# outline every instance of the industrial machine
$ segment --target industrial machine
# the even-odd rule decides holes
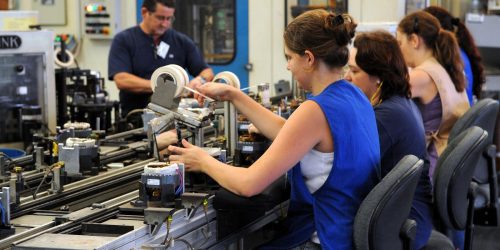
[[[4,118],[0,123],[0,144],[15,147],[25,147],[31,143],[34,132],[40,130],[55,131],[56,123],[56,110],[54,76],[53,49],[54,32],[45,31],[0,31],[0,71],[2,75],[0,82],[0,116]]]
[[[62,127],[66,122],[70,121],[74,122],[79,121],[88,121],[93,129],[97,130],[110,131],[112,128],[112,122],[111,118],[114,112],[114,117],[120,117],[119,110],[119,103],[116,101],[110,101],[108,94],[105,90],[104,80],[98,72],[76,68],[62,68],[55,71],[57,101],[57,124]]]
[[[277,184],[261,196],[249,199],[237,196],[220,187],[205,174],[185,173],[183,164],[172,164],[160,161],[160,152],[155,141],[158,134],[169,129],[176,129],[179,139],[186,137],[209,152],[212,156],[222,161],[232,161],[231,142],[236,145],[236,114],[233,105],[209,100],[204,106],[195,108],[180,99],[188,80],[184,70],[177,66],[169,65],[155,73],[152,79],[154,94],[150,104],[144,113],[146,127],[111,135],[92,129],[90,123],[70,122],[58,128],[55,136],[36,136],[34,140],[34,153],[25,157],[10,159],[0,157],[0,169],[5,180],[1,183],[0,201],[4,210],[0,209],[3,219],[0,225],[0,248],[25,249],[49,249],[71,243],[73,247],[84,249],[122,249],[141,248],[145,249],[220,248],[233,244],[246,235],[283,216],[287,198],[283,183]],[[229,72],[217,75],[215,81],[230,84],[238,84],[236,76]],[[218,144],[214,142],[214,135],[231,137]]]
[[[154,92],[151,98],[151,102],[147,107],[158,117],[149,121],[144,119],[144,124],[149,124],[151,135],[156,135],[167,130],[175,128],[178,130],[185,127],[192,135],[192,143],[203,148],[206,138],[207,130],[212,129],[216,114],[223,115],[225,124],[224,125],[226,138],[231,137],[231,133],[235,135],[235,124],[229,122],[234,120],[235,114],[234,107],[226,102],[221,112],[216,110],[215,101],[210,98],[206,99],[205,106],[200,108],[188,108],[180,107],[181,96],[187,90],[191,90],[187,85],[189,79],[185,70],[179,66],[175,65],[168,65],[155,70],[151,78],[152,88]],[[235,75],[229,72],[223,72],[216,75],[214,79],[215,82],[230,84],[239,88],[239,80]],[[230,148],[234,147],[230,143],[223,148]],[[150,140],[155,141],[154,136]]]

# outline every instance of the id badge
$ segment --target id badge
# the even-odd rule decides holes
[[[157,48],[157,55],[164,59],[165,59],[167,54],[170,47],[168,44],[162,41],[161,41]]]

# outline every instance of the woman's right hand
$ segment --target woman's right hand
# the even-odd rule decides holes
[[[231,101],[233,91],[237,89],[227,84],[216,83],[212,82],[208,82],[198,87],[197,88],[196,90],[203,94],[216,100],[217,101]],[[198,100],[199,103],[203,103],[203,102],[205,98],[198,94],[194,94],[194,98]]]

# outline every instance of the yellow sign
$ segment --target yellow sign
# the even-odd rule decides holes
[[[1,30],[6,31],[19,31],[30,30],[29,27],[31,25],[35,25],[37,21],[36,17],[6,17],[4,18],[3,19],[3,24],[1,28]]]

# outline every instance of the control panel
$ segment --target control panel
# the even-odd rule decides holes
[[[121,0],[80,0],[82,11],[82,23],[84,35],[92,39],[112,39],[114,35],[122,30],[121,13]]]

